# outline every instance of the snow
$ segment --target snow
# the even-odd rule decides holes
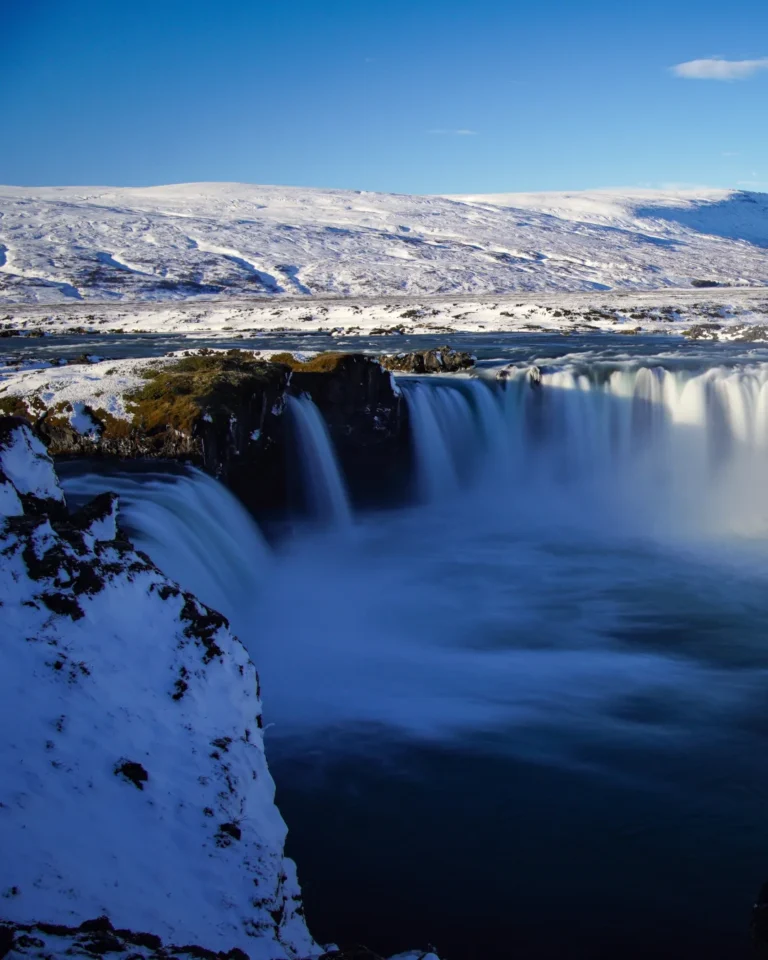
[[[4,518],[14,516],[20,516],[23,512],[23,508],[16,490],[11,482],[6,480],[0,480],[0,518]]]
[[[6,511],[17,516],[0,529],[3,643],[0,647],[0,726],[9,733],[0,745],[0,850],[0,890],[5,891],[3,917],[23,924],[39,920],[70,925],[104,914],[117,926],[153,932],[174,943],[196,943],[215,950],[243,949],[253,960],[306,957],[318,953],[299,912],[299,892],[294,865],[282,855],[286,829],[274,802],[274,786],[264,757],[256,670],[224,620],[170,582],[146,559],[113,539],[114,511],[96,519],[81,543],[56,521],[32,514],[22,517],[5,484],[0,489]],[[63,500],[50,460],[25,426],[10,431],[0,452],[0,467],[20,492]],[[141,764],[148,778],[139,783],[120,773],[123,763]]]
[[[85,404],[81,402],[75,402],[71,404],[71,409],[68,413],[68,418],[74,430],[82,435],[97,435],[99,426],[90,415],[85,408]]]
[[[11,430],[7,437],[0,438],[0,473],[15,489],[18,494],[28,495],[44,500],[64,501],[64,495],[59,484],[51,461],[42,443],[26,428],[18,426]],[[6,492],[3,499],[7,508],[14,510],[13,497]]]
[[[255,301],[237,300],[180,301],[174,305],[159,303],[126,303],[78,304],[71,306],[16,305],[13,309],[14,327],[22,333],[35,331],[64,334],[83,325],[87,316],[96,322],[90,328],[95,337],[105,332],[183,334],[188,340],[218,338],[234,346],[239,340],[296,331],[306,334],[323,333],[335,336],[369,336],[386,333],[424,334],[443,338],[455,332],[584,332],[588,331],[658,333],[679,333],[696,323],[715,320],[726,327],[768,323],[768,288],[733,288],[717,289],[521,294],[511,296],[392,299],[376,301],[324,301],[308,316],[306,304],[295,300]],[[7,374],[43,366],[42,362],[9,363],[0,364],[0,379]],[[257,355],[266,360],[278,350],[260,350]],[[308,351],[294,352],[298,359],[311,355]],[[131,367],[113,364],[119,372]]]
[[[737,285],[768,284],[768,194],[722,190],[599,190],[574,193],[472,195],[448,197],[359,193],[351,191],[204,182],[144,188],[0,188],[0,248],[5,252],[0,271],[0,299],[10,303],[68,303],[157,301],[167,303],[213,297],[259,297],[276,302],[299,298],[306,305],[330,297],[502,296],[516,292],[682,289],[699,277]]]
[[[95,427],[93,421],[83,408],[86,404],[93,409],[103,408],[116,418],[129,419],[125,406],[123,394],[146,383],[141,373],[150,367],[156,367],[164,362],[164,358],[145,358],[112,361],[103,361],[91,364],[69,364],[65,366],[16,371],[9,367],[0,371],[0,396],[38,395],[45,405],[69,403],[73,409],[68,415],[74,429],[84,434],[92,432]]]
[[[553,215],[563,219],[585,222],[629,222],[638,218],[633,215],[635,210],[656,208],[658,216],[663,218],[670,210],[694,208],[712,204],[725,203],[741,194],[731,190],[712,188],[665,190],[641,188],[603,189],[589,191],[513,193],[466,195],[453,195],[451,199],[472,204],[530,210]]]
[[[45,407],[65,405],[62,412],[69,420],[74,430],[84,436],[96,436],[100,425],[94,421],[86,408],[103,409],[118,419],[131,419],[126,406],[125,394],[145,384],[144,373],[149,369],[154,369],[188,355],[189,351],[175,351],[162,357],[136,358],[121,360],[105,360],[92,363],[18,370],[11,367],[0,369],[0,398],[12,396],[35,398]]]

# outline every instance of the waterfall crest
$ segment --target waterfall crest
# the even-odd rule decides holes
[[[196,468],[189,468],[183,473],[141,472],[120,471],[64,475],[62,482],[67,498],[88,499],[102,492],[111,491],[119,494],[119,521],[128,531],[136,546],[147,553],[162,571],[213,608],[229,613],[242,608],[242,598],[253,594],[253,585],[269,560],[270,551],[258,527],[246,509],[222,484]]]
[[[566,487],[572,503],[620,501],[626,509],[657,513],[653,523],[685,519],[689,526],[720,521],[744,534],[768,526],[762,501],[768,478],[768,364],[712,368],[702,371],[635,364],[575,364],[532,373],[525,365],[507,370],[505,381],[460,378],[402,382],[410,413],[420,500],[433,501],[480,488],[501,497],[529,497],[533,488],[561,499]]]

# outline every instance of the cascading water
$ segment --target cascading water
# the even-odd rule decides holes
[[[308,396],[288,397],[288,409],[297,432],[299,453],[299,466],[304,478],[304,485],[314,517],[321,522],[346,527],[351,524],[352,514],[349,497],[325,422],[313,401]]]
[[[569,366],[544,372],[533,380],[527,367],[506,370],[505,382],[458,379],[428,386],[420,382],[404,382],[413,429],[421,501],[431,501],[481,485],[484,495],[527,497],[545,489],[562,503],[567,490],[572,503],[636,512],[640,524],[669,524],[703,531],[724,526],[741,533],[766,528],[762,501],[768,478],[768,365],[708,369],[702,372],[629,364]]]
[[[222,485],[200,470],[189,468],[183,473],[138,472],[64,473],[63,484],[67,497],[76,500],[89,499],[101,492],[112,491],[119,495],[119,516],[136,545],[147,553],[162,571],[209,605],[240,621],[244,619],[244,602],[253,597],[253,588],[263,574],[270,551],[257,525],[237,499]]]
[[[327,432],[307,399],[289,404],[315,516],[335,521],[302,529],[268,554],[250,518],[218,483],[195,471],[171,479],[128,474],[69,478],[64,487],[83,496],[115,488],[134,538],[169,574],[227,615],[253,654],[262,675],[268,750],[318,936],[368,941],[386,931],[376,950],[387,955],[429,938],[457,960],[513,952],[517,955],[719,960],[738,956],[744,909],[768,869],[768,836],[765,831],[768,667],[764,501],[768,455],[768,366],[675,370],[656,363],[583,364],[567,361],[544,368],[539,386],[521,366],[504,383],[467,378],[400,381],[409,404],[421,505],[363,517],[341,535],[350,512]],[[610,939],[617,928],[632,930],[637,950]],[[381,914],[370,889],[387,890]],[[554,904],[563,923],[550,923]]]
[[[403,380],[404,393],[408,404],[416,469],[417,492],[422,503],[448,498],[471,479],[478,458],[486,449],[495,448],[500,458],[506,449],[506,432],[499,403],[491,388],[476,380],[458,380],[448,385],[443,381],[435,385],[423,381]]]

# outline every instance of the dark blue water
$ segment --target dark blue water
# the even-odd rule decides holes
[[[199,336],[192,337],[181,334],[57,335],[38,338],[14,337],[0,339],[0,356],[17,360],[37,358],[41,359],[74,358],[86,353],[106,358],[160,356],[168,352],[202,347],[292,351],[359,351],[375,353],[392,353],[435,348],[445,344],[474,354],[481,361],[529,362],[537,358],[561,358],[572,353],[605,359],[662,356],[673,362],[697,364],[716,362],[752,362],[768,360],[768,345],[740,344],[714,344],[668,335],[575,334],[571,335],[518,333],[458,333],[431,335],[335,336],[329,334],[295,331],[276,334],[262,334],[238,338]]]

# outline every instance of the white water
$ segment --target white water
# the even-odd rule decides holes
[[[257,525],[238,500],[221,484],[200,470],[189,468],[186,474],[125,472],[93,473],[65,476],[63,483],[67,496],[91,497],[108,489],[119,495],[119,519],[126,527],[136,546],[145,551],[162,571],[215,609],[226,611],[242,605],[242,599],[248,597],[268,562],[269,549]]]
[[[429,388],[404,381],[417,445],[418,484],[424,499],[444,498],[468,487],[459,477],[470,461],[473,484],[483,486],[489,498],[541,499],[548,495],[550,508],[582,506],[587,511],[613,515],[635,531],[674,531],[689,536],[721,536],[764,537],[768,531],[768,505],[764,492],[768,487],[768,365],[709,369],[703,372],[617,364],[565,367],[544,372],[540,386],[532,386],[526,366],[518,368],[504,385],[478,380],[455,380],[452,384]]]
[[[349,526],[352,518],[349,497],[325,422],[313,401],[307,395],[298,398],[288,397],[288,408],[297,433],[299,461],[312,514],[318,521],[335,526]]]
[[[504,390],[477,380],[404,384],[413,416],[422,506],[359,518],[353,529],[316,528],[282,544],[268,559],[248,515],[218,484],[198,473],[173,485],[140,479],[120,480],[126,514],[139,542],[168,573],[228,615],[262,672],[270,736],[305,737],[334,730],[356,735],[379,728],[419,738],[467,742],[491,738],[494,748],[559,763],[572,762],[588,742],[680,751],[724,734],[768,698],[768,662],[760,625],[765,622],[764,448],[765,370],[691,373],[628,369],[588,376],[572,370],[546,373],[542,388],[533,390],[521,372]],[[349,512],[326,439],[305,402],[292,405],[319,515],[346,524]],[[115,489],[113,477],[69,481],[66,489]],[[746,533],[754,540],[748,554],[742,549]]]

